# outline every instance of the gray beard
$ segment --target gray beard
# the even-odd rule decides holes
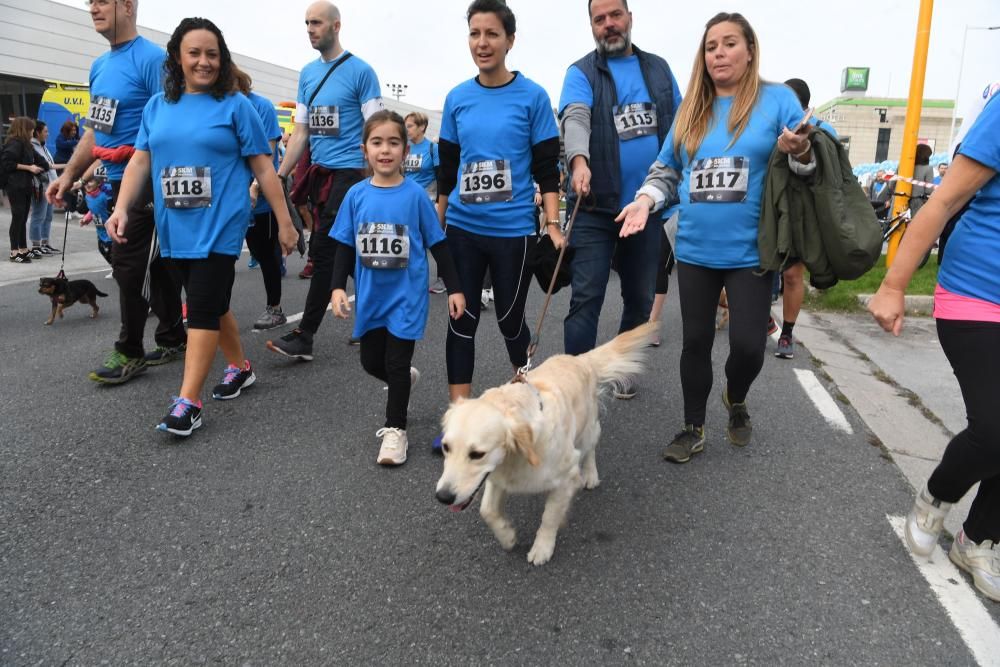
[[[622,36],[623,40],[620,46],[611,46],[609,43],[602,39],[595,40],[597,51],[601,54],[607,57],[617,57],[626,53],[631,46],[631,37],[629,32]]]

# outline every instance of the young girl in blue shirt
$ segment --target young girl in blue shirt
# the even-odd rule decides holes
[[[361,364],[368,373],[388,384],[385,425],[376,434],[382,440],[377,462],[382,465],[400,465],[406,461],[408,442],[406,433],[407,407],[411,388],[420,375],[411,365],[415,342],[423,337],[428,313],[428,249],[433,254],[448,292],[449,314],[454,321],[465,312],[465,298],[436,213],[423,187],[403,175],[402,165],[409,150],[403,117],[391,111],[378,111],[364,124],[362,148],[371,176],[348,190],[329,235],[337,242],[332,284],[332,310],[336,317],[347,318],[350,309],[345,289],[349,271],[353,268],[356,288],[356,315],[353,336],[360,339]]]

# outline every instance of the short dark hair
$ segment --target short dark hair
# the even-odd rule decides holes
[[[929,144],[917,144],[915,155],[915,165],[928,165],[933,152],[933,150]]]
[[[46,122],[39,119],[35,119],[35,125],[32,131],[33,136],[38,137],[47,126]]]
[[[592,18],[592,4],[593,0],[588,0],[588,13]],[[625,10],[629,11],[627,0],[620,0]]]
[[[220,65],[218,78],[210,90],[212,97],[221,99],[237,89],[231,54],[220,29],[210,20],[198,17],[183,19],[172,34],[167,46],[167,56],[164,62],[165,79],[164,84],[164,97],[169,102],[177,102],[184,91],[184,80],[183,71],[179,61],[180,57],[180,47],[183,37],[190,31],[202,29],[213,33],[217,38],[220,54]]]
[[[471,19],[474,15],[482,13],[494,13],[501,22],[507,36],[513,36],[516,32],[516,19],[514,14],[507,5],[504,0],[474,0],[469,6],[467,12],[467,23],[471,23]]]
[[[800,105],[804,108],[808,107],[811,97],[811,93],[807,84],[803,79],[793,78],[784,82],[786,86],[790,87],[796,94],[800,102]]]

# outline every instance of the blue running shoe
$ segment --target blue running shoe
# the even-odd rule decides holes
[[[248,262],[248,269],[254,269],[258,267],[259,263],[253,255],[251,255]]]
[[[442,444],[443,434],[439,434],[432,442],[432,453],[444,456],[443,455],[443,451]]]
[[[280,262],[280,275],[283,279],[286,276],[287,272],[286,262],[284,257],[281,257]]]

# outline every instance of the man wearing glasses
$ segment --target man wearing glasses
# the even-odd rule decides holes
[[[166,51],[137,34],[137,0],[89,0],[88,5],[95,30],[110,43],[111,49],[95,60],[89,73],[90,99],[85,133],[60,178],[49,186],[46,195],[54,203],[59,202],[78,177],[97,159],[101,160],[113,189],[111,211],[118,195],[125,169],[131,156],[146,102],[162,90],[163,68]],[[160,257],[152,208],[152,184],[151,180],[146,191],[129,212],[127,228],[108,232],[122,238],[112,246],[112,268],[119,292],[122,325],[119,338],[103,365],[89,374],[90,379],[105,384],[122,384],[145,370],[147,365],[163,364],[180,356],[186,345],[179,286],[174,280]],[[159,320],[155,335],[156,348],[146,354],[143,345],[144,327],[150,308]]]

